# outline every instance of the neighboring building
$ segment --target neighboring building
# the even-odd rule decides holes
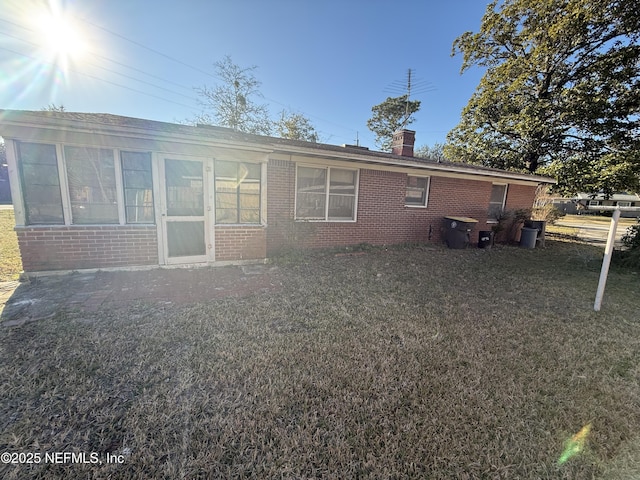
[[[336,146],[245,134],[218,127],[181,125],[103,114],[56,112],[0,111],[0,135],[5,138],[18,238],[25,272],[179,264],[216,264],[263,259],[289,246],[308,248],[335,247],[367,243],[375,245],[441,241],[441,224],[446,214],[477,218],[473,238],[490,227],[496,212],[504,209],[531,208],[538,184],[553,183],[553,179],[458,163],[442,163],[413,158],[413,131],[404,131],[395,137],[394,153],[373,152],[361,147]]]
[[[603,193],[595,194],[579,193],[576,197],[570,198],[554,198],[553,203],[562,213],[569,214],[609,214],[618,207],[621,211],[621,216],[631,218],[636,217],[640,217],[640,196],[636,194],[632,194],[621,192],[612,194],[608,199]]]

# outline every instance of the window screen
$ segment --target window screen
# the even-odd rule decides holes
[[[72,223],[77,224],[109,224],[118,223],[118,213],[113,150],[84,147],[74,147],[68,146],[64,148],[72,217]]]
[[[56,150],[54,145],[30,143],[18,143],[18,153],[27,224],[64,224],[64,220]]]
[[[151,160],[151,154],[147,152],[121,152],[121,160],[125,206],[126,218],[126,223],[154,223],[154,211],[152,177]]]

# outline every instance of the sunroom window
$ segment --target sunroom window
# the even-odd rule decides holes
[[[261,165],[257,164],[232,162],[228,161],[215,161],[216,224],[260,224],[261,191]]]
[[[119,222],[118,213],[113,150],[84,147],[65,146],[64,150],[69,190],[72,219],[73,224],[113,224]]]
[[[26,224],[64,224],[62,201],[56,150],[54,145],[30,143],[22,143],[18,144],[18,152],[22,185],[23,198],[25,204]]]
[[[356,196],[358,171],[332,167],[324,168],[300,166],[297,170],[296,218],[307,220],[342,221],[351,221],[355,219],[356,207]]]
[[[154,211],[152,178],[151,159],[151,154],[147,152],[127,152],[123,151],[121,154],[121,160],[125,206],[126,222],[130,224],[143,223],[154,223]]]

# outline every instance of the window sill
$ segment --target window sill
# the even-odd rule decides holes
[[[405,204],[404,207],[407,208],[412,208],[425,209],[429,206],[425,205],[409,205]]]
[[[261,223],[250,223],[246,224],[230,223],[218,223],[214,225],[215,228],[224,227],[228,227],[249,228],[262,228],[266,227],[266,225]]]
[[[498,220],[492,219],[488,219],[486,222],[486,224],[498,224],[499,222]]]
[[[295,222],[300,223],[355,223],[358,221],[354,219],[343,220],[331,219],[327,220],[321,219],[295,219]]]

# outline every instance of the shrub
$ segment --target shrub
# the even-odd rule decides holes
[[[622,238],[622,243],[627,249],[623,251],[615,251],[612,260],[617,264],[622,266],[640,270],[640,218],[637,224],[630,226]]]
[[[638,219],[637,225],[633,225],[627,228],[626,234],[622,237],[622,243],[629,249],[640,249],[640,219]]]

